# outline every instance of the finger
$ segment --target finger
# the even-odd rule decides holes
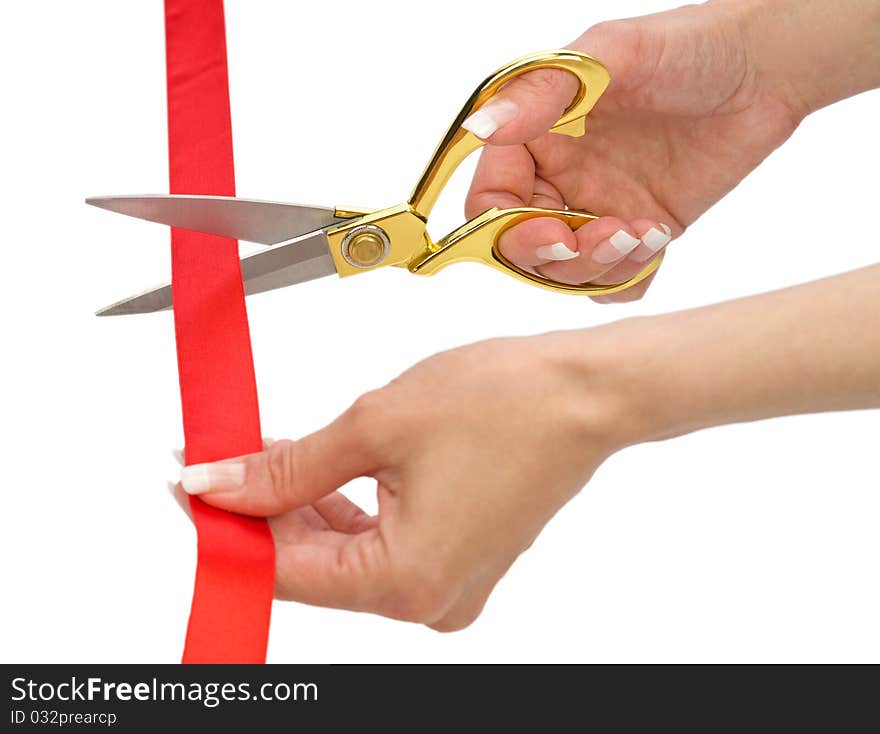
[[[472,218],[493,207],[502,208],[522,207],[526,205],[534,192],[535,180],[535,168],[533,158],[524,146],[512,146],[501,148],[486,148],[481,153],[465,203],[465,212],[468,219]]]
[[[301,536],[304,531],[325,531],[333,529],[323,515],[319,513],[315,507],[307,506],[298,509],[295,513],[290,513],[282,518],[277,517],[272,519],[282,523],[284,531],[290,531],[290,525],[294,524],[297,535]],[[173,498],[189,519],[193,519],[192,515],[191,496],[184,491],[181,484],[167,481],[168,488]],[[323,539],[332,539],[337,533],[319,533],[316,537]],[[273,535],[278,526],[273,527]]]
[[[561,194],[553,184],[535,175],[534,159],[524,146],[509,146],[509,147],[485,149],[481,155],[465,204],[465,213],[468,218],[473,218],[493,207],[501,209],[526,206],[557,209],[564,209],[565,205]]]
[[[589,222],[574,232],[560,220],[542,217],[527,221],[505,232],[499,240],[499,249],[504,256],[515,264],[526,269],[532,269],[544,277],[561,283],[578,284],[589,282],[611,268],[640,243],[630,224],[615,217],[603,217]]]
[[[315,501],[313,506],[330,528],[335,531],[348,534],[355,534],[376,527],[378,523],[378,518],[368,514],[356,504],[337,491]]]
[[[573,49],[580,50],[596,58],[609,70],[611,81],[608,91],[617,94],[633,91],[652,79],[663,50],[664,31],[669,22],[667,13],[657,19],[651,27],[644,20],[653,16],[607,21],[592,26],[568,46]]]
[[[610,283],[623,281],[642,271],[646,265],[658,255],[672,240],[672,230],[666,225],[646,219],[635,219],[631,223],[641,242],[628,256],[602,275],[596,282],[606,282]]]
[[[578,89],[578,83],[574,76],[562,70],[546,69],[525,74],[506,85],[496,95],[468,117],[463,126],[492,145],[508,145],[532,141],[552,127],[571,102]],[[646,32],[644,22],[629,20],[619,20],[599,24],[590,28],[572,44],[571,48],[585,51],[601,61],[609,71],[612,80],[610,90],[619,96],[635,91],[651,80],[664,50],[664,33],[659,30],[665,27],[662,21],[657,24],[658,32]]]
[[[670,228],[666,225],[641,218],[630,223],[642,242],[625,259],[621,260],[612,268],[590,281],[599,285],[609,285],[624,282],[641,272],[672,240]]]
[[[527,203],[528,207],[549,208],[560,210],[565,210],[565,204],[561,193],[550,183],[540,178],[534,178],[532,193]]]
[[[315,543],[298,543],[279,545],[276,551],[276,570],[275,593],[277,598],[315,605],[361,611],[383,613],[384,599],[389,596],[390,580],[389,567],[384,544],[376,528],[349,537],[345,542],[338,546]]]
[[[288,545],[316,544],[339,548],[348,541],[347,535],[359,533],[377,526],[379,519],[368,515],[338,492],[317,500],[314,506],[306,506],[292,512],[270,518],[270,526],[277,547]],[[172,497],[187,517],[192,521],[191,497],[184,492],[180,484],[167,481],[167,487]]]
[[[276,543],[276,570],[275,597],[312,604],[365,611],[383,612],[381,602],[387,583],[384,571],[386,565],[375,528],[367,528],[363,518],[374,520],[358,509],[357,514],[348,507],[357,507],[341,495],[335,494],[317,501],[323,508],[321,515],[311,506],[269,520]],[[182,510],[192,520],[190,498],[177,483],[168,482],[168,488]],[[341,524],[349,529],[341,532],[317,531],[306,510],[318,516],[324,528],[329,524]],[[360,524],[364,524],[364,530],[371,530],[371,536],[363,538],[344,535]],[[335,499],[337,506],[328,513]]]
[[[524,74],[508,83],[494,96],[466,119],[462,126],[478,137],[495,145],[521,144],[532,140],[549,130],[559,119],[570,104],[579,87],[578,79],[568,72],[554,69],[542,69]]]
[[[523,222],[503,233],[498,242],[498,249],[507,260],[521,268],[536,273],[536,267],[553,260],[557,261],[574,259],[579,257],[576,235],[563,221],[549,217],[540,217]]]
[[[185,466],[185,449],[172,449],[172,455],[175,461],[181,466]],[[268,448],[274,441],[274,439],[269,437],[263,437],[262,441],[262,445],[264,449]]]
[[[269,519],[276,542],[276,597],[311,604],[375,613],[395,618],[424,623],[442,616],[422,598],[426,587],[419,574],[407,575],[400,571],[400,561],[393,563],[393,545],[377,526],[352,534],[331,531],[318,534],[298,532],[295,527],[289,535],[282,526],[301,512],[297,511]],[[389,490],[380,487],[378,491],[380,508],[386,505]],[[413,554],[404,551],[403,557],[409,559]],[[324,536],[332,536],[332,540],[326,542]],[[427,602],[431,602],[431,594],[427,594]]]
[[[179,483],[168,481],[167,483],[167,487],[172,497],[184,513],[192,520],[192,514],[188,495],[183,490]]]
[[[642,298],[650,286],[655,276],[657,271],[656,271],[635,285],[616,293],[593,297],[592,300],[601,304],[608,304],[632,302]]]
[[[292,513],[282,516],[277,516],[272,519],[278,523],[273,528],[273,535],[280,526],[282,533],[289,533],[291,524],[298,538],[305,531],[320,531],[314,536],[323,540],[330,539],[339,533],[326,533],[321,531],[335,530],[339,531],[339,528],[332,527],[324,515],[317,510],[315,506],[305,506]],[[168,481],[167,485],[171,495],[190,520],[192,520],[192,513],[191,496],[184,491],[181,484]],[[336,496],[346,499],[340,495]]]
[[[474,622],[479,616],[497,582],[497,577],[493,579],[479,582],[466,591],[441,619],[428,626],[438,632],[452,632],[462,630]]]
[[[269,516],[312,503],[356,477],[371,473],[379,467],[370,442],[363,434],[363,421],[351,420],[349,411],[325,428],[298,441],[279,440],[262,452],[213,463],[187,466],[181,471],[181,484],[186,493],[199,495],[205,501],[220,508],[248,515]]]
[[[670,234],[657,228],[664,227],[649,220],[638,220],[626,222],[615,217],[603,217],[584,224],[576,232],[579,256],[563,262],[551,262],[537,268],[538,272],[545,277],[562,283],[608,285],[624,282],[638,273],[645,267],[646,263],[633,260],[644,250],[653,255],[668,243]],[[644,243],[643,237],[650,243],[650,247]]]

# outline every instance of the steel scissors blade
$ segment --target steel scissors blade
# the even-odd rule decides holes
[[[332,209],[230,197],[178,195],[92,197],[86,200],[91,205],[138,218],[200,232],[263,244],[271,247],[241,258],[242,277],[247,296],[335,274],[336,270],[323,228],[346,221]],[[138,314],[171,309],[172,305],[171,284],[163,284],[112,304],[98,311],[98,316]]]
[[[161,194],[157,195],[89,197],[85,203],[101,208],[134,217],[175,227],[267,245],[274,245],[289,239],[340,223],[345,218],[337,216],[333,208],[320,207],[223,196]]]
[[[610,82],[610,76],[602,64],[586,54],[564,49],[520,58],[493,74],[472,94],[438,146],[407,202],[382,210],[344,210],[228,197],[185,195],[110,196],[86,199],[87,203],[116,212],[172,226],[269,245],[267,249],[242,257],[241,262],[245,293],[252,294],[296,284],[335,273],[343,277],[390,265],[405,267],[414,274],[430,275],[450,264],[463,261],[478,261],[527,283],[556,292],[595,295],[607,294],[626,289],[645,279],[658,268],[662,255],[655,257],[637,274],[625,282],[612,285],[564,285],[520,268],[504,258],[497,246],[498,238],[509,228],[534,217],[554,217],[574,229],[597,216],[584,212],[525,207],[486,211],[434,243],[426,231],[428,216],[451,175],[464,158],[484,144],[461,124],[513,77],[538,69],[553,68],[572,72],[580,82],[578,94],[550,131],[578,137],[585,133],[585,118]],[[99,311],[98,315],[130,314],[168,309],[171,305],[171,285],[163,285],[119,302]]]

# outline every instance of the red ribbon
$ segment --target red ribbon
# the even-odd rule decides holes
[[[172,284],[178,361],[187,464],[197,464],[262,450],[257,395],[237,241],[172,228]],[[222,0],[165,0],[170,192],[234,196],[234,172],[223,7]],[[220,511],[194,497],[189,500],[198,537],[198,562],[183,663],[265,663],[274,579],[274,542],[266,521]]]

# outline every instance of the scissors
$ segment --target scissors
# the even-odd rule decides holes
[[[334,274],[345,277],[391,265],[405,268],[416,275],[431,275],[450,264],[462,261],[477,261],[525,282],[558,293],[597,295],[615,293],[637,284],[658,268],[661,258],[655,258],[631,279],[614,285],[562,284],[523,269],[506,259],[498,248],[498,240],[507,229],[534,217],[554,217],[575,229],[598,216],[587,212],[526,207],[489,209],[435,242],[426,230],[430,212],[457,166],[484,143],[461,124],[511,79],[537,69],[553,68],[570,72],[579,80],[579,91],[550,132],[576,137],[585,134],[585,118],[610,82],[610,74],[598,60],[580,52],[564,49],[525,56],[496,71],[472,94],[438,146],[407,202],[382,210],[326,208],[220,196],[180,195],[111,196],[88,198],[86,203],[119,213],[176,227],[270,246],[240,259],[245,294],[259,293]],[[98,316],[143,313],[173,308],[170,283],[125,299],[96,312]]]

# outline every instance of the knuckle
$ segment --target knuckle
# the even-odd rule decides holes
[[[280,499],[295,490],[295,483],[296,477],[294,468],[297,463],[294,458],[296,447],[295,442],[285,439],[276,442],[265,452],[266,460],[266,468],[272,489],[276,496]]]
[[[640,32],[637,26],[626,19],[613,19],[599,22],[590,27],[583,35],[581,39],[587,53],[596,53],[590,49],[607,47],[611,44],[627,46],[632,44]]]
[[[395,599],[394,605],[395,609],[394,616],[402,620],[422,624],[430,624],[437,621],[443,614],[444,609],[438,602],[438,597],[434,590],[428,587],[418,586],[400,592]]]
[[[619,21],[615,20],[607,20],[596,23],[587,30],[586,35],[589,38],[594,39],[598,37],[606,36],[614,33],[619,25]]]
[[[406,621],[428,625],[435,624],[444,616],[456,597],[453,588],[434,574],[427,574],[414,570],[407,570],[396,573],[394,581],[394,592],[391,596],[391,616]]]
[[[566,88],[568,74],[563,71],[552,69],[542,69],[528,73],[523,76],[521,82],[521,88],[530,94],[542,96],[549,95],[554,95],[558,92],[562,92]]]
[[[618,302],[635,302],[642,299],[647,291],[646,287],[635,286],[622,291],[618,295],[616,293]]]
[[[380,409],[381,397],[381,390],[371,390],[359,396],[351,406],[348,411],[349,416],[354,420],[371,420]]]
[[[468,627],[475,622],[479,615],[479,612],[476,613],[470,613],[465,616],[460,616],[453,619],[443,619],[436,623],[426,625],[430,628],[437,632],[445,634],[460,631]]]
[[[382,455],[387,433],[385,429],[387,409],[382,389],[365,393],[358,398],[346,412],[345,417],[351,431],[357,438],[360,445],[364,447],[369,454],[375,456]]]

